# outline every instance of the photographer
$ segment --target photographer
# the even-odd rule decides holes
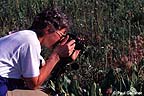
[[[50,75],[52,70],[55,66],[60,60],[62,58],[69,57],[73,60],[75,60],[79,54],[80,50],[75,50],[75,40],[66,41],[70,38],[68,34],[65,38],[64,36],[68,30],[70,26],[69,20],[68,20],[67,16],[63,13],[57,8],[51,8],[45,10],[40,13],[35,17],[31,27],[27,30],[23,30],[16,32],[15,32],[4,37],[0,38],[0,96],[6,96],[7,90],[22,89],[37,89]],[[44,61],[41,55],[40,56],[41,50],[41,46],[44,46],[50,49],[54,48],[52,53],[47,60]],[[41,59],[43,62],[41,69],[40,67],[40,63]]]

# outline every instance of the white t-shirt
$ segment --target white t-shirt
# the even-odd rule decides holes
[[[23,31],[16,32],[14,33],[1,38],[0,39],[0,75],[1,77],[12,78],[16,78],[18,79],[22,77],[20,76],[27,77],[34,77],[39,75],[39,72],[40,60],[43,59],[41,55],[40,56],[41,50],[41,48],[40,43],[35,33],[35,32],[28,30],[21,30]]]

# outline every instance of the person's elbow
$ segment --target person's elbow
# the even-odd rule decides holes
[[[35,78],[26,78],[24,79],[25,81],[26,86],[30,89],[33,90],[39,89],[41,85],[38,81],[38,79],[34,77]]]
[[[38,85],[31,85],[33,86],[28,86],[29,89],[34,90],[39,89],[41,87]]]

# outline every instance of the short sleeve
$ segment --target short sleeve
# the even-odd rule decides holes
[[[31,43],[33,42],[25,44],[24,45],[21,49],[21,53],[20,60],[21,64],[20,62],[21,69],[21,73],[23,77],[35,77],[39,75],[39,69],[41,57],[40,53],[41,51],[40,45],[36,43]]]

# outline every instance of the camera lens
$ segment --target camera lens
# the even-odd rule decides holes
[[[84,46],[84,44],[80,41],[76,41],[75,51],[76,50],[83,50]]]
[[[76,46],[75,44],[75,50],[83,50],[84,48],[84,42],[82,40],[78,39],[78,36],[77,38],[76,34],[69,33],[66,35],[69,35],[69,40],[68,41],[72,40],[73,38],[76,42],[75,41]]]

